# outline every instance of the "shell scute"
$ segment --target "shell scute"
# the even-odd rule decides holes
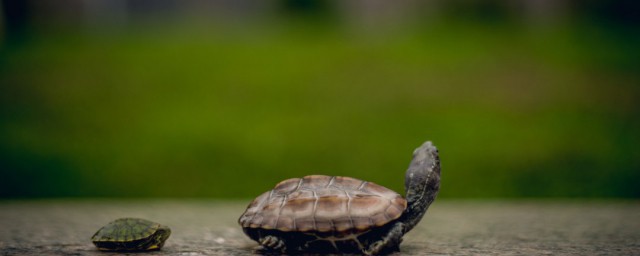
[[[308,232],[315,229],[315,224],[316,220],[311,216],[303,216],[305,217],[296,218],[296,230],[302,232]]]
[[[278,220],[275,228],[279,230],[285,231],[289,231],[293,230],[294,224],[294,219],[288,216],[280,216],[280,217]]]
[[[372,225],[371,219],[367,216],[368,217],[353,217],[351,218],[353,223],[354,228],[361,231],[365,230],[371,227]]]
[[[336,188],[330,187],[329,187],[325,189],[316,190],[316,194],[319,198],[323,198],[340,197],[344,195],[345,195],[345,191]]]
[[[293,198],[295,199],[288,200],[281,209],[279,215],[284,216],[294,217],[299,216],[312,216],[315,202],[315,200],[311,198]]]
[[[364,186],[363,186],[362,190],[369,193],[382,194],[386,193],[389,190],[384,187],[374,183],[368,183]]]
[[[402,210],[392,205],[391,205],[386,209],[385,214],[387,217],[388,218],[394,218],[395,216],[399,216],[402,214]]]
[[[318,198],[317,203],[316,209],[315,216],[319,221],[326,221],[330,220],[335,217],[336,213],[344,213],[348,212],[348,200],[346,197],[336,196],[329,196],[323,197]]]
[[[300,179],[298,178],[293,178],[282,181],[276,185],[273,191],[279,194],[284,194],[289,193],[295,191],[298,187],[300,183]]]
[[[370,219],[374,226],[380,226],[386,224],[387,222],[388,217],[386,217],[384,212],[380,212],[371,216]]]
[[[322,188],[326,188],[329,184],[333,178],[334,177],[323,175],[309,175],[302,178],[301,189],[307,189],[312,190]]]
[[[334,228],[333,222],[329,219],[326,219],[316,218],[316,228],[315,230],[319,232],[329,232],[333,230]]]
[[[358,194],[353,196],[353,198],[351,201],[350,214],[355,217],[355,216],[360,217],[367,217],[374,213],[378,212],[387,207],[391,202],[387,199],[379,196],[371,195],[366,195]]]
[[[356,190],[362,185],[367,183],[367,182],[357,179],[349,177],[336,176],[333,185],[334,186],[344,190]]]
[[[352,229],[353,225],[352,220],[350,216],[341,216],[334,219],[333,220],[334,225],[335,227],[335,231],[342,232]]]

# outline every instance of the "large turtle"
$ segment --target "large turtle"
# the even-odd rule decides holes
[[[92,241],[99,250],[112,251],[141,251],[158,250],[162,248],[166,240],[171,235],[171,228],[148,220],[136,218],[121,218],[113,221],[98,230],[92,237]]]
[[[266,192],[256,198],[239,218],[239,222],[245,234],[260,244],[265,251],[289,253],[311,252],[358,253],[369,255],[397,251],[404,235],[417,225],[438,193],[440,181],[440,163],[437,148],[428,140],[414,151],[412,160],[405,176],[406,199],[391,190],[373,183],[353,178],[336,176],[313,175],[285,180],[277,184],[274,189]]]

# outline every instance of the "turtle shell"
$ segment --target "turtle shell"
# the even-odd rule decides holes
[[[246,229],[255,229],[274,230],[285,232],[356,234],[363,233],[373,228],[380,227],[399,218],[407,207],[407,201],[397,193],[379,185],[350,177],[315,175],[311,175],[300,178],[288,179],[277,184],[273,190],[264,193],[255,199],[241,216],[239,220],[240,225]]]
[[[147,250],[160,249],[163,245],[165,241],[170,235],[171,231],[168,227],[148,220],[136,218],[121,218],[113,221],[98,230],[91,238],[93,242],[99,249],[106,250]]]

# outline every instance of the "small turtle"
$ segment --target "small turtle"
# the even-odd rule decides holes
[[[298,253],[308,252],[317,253],[357,253],[369,255],[398,251],[403,236],[417,225],[438,193],[440,181],[440,163],[437,148],[428,140],[414,151],[412,160],[405,176],[406,199],[395,192],[379,185],[350,177],[313,175],[285,180],[277,184],[274,189],[264,193],[252,201],[238,221],[246,235],[259,243],[265,252]]]
[[[96,247],[100,250],[113,251],[138,251],[159,250],[164,244],[167,239],[170,235],[171,231],[169,227],[148,220],[136,218],[121,218],[113,221],[98,230],[91,238]]]

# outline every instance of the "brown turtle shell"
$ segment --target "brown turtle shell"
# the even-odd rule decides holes
[[[375,227],[379,227],[399,218],[407,207],[407,201],[397,193],[379,185],[350,177],[315,175],[311,175],[300,178],[292,178],[278,183],[273,190],[265,192],[253,201],[239,219],[240,225],[244,228],[258,228],[288,232],[362,232]]]

